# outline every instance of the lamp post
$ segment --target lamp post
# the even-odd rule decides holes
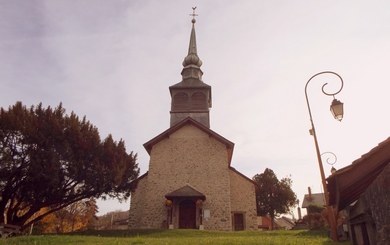
[[[324,193],[326,205],[326,209],[327,209],[332,240],[336,241],[338,240],[336,222],[336,218],[333,209],[329,204],[329,196],[327,188],[326,182],[321,155],[319,147],[315,128],[313,120],[309,101],[307,93],[307,89],[308,85],[312,79],[320,75],[325,74],[329,74],[337,76],[341,82],[341,86],[339,90],[334,93],[329,93],[324,90],[328,83],[324,83],[322,87],[322,92],[326,95],[333,96],[333,100],[330,109],[335,119],[341,121],[343,117],[343,103],[342,103],[334,97],[342,90],[344,84],[341,76],[334,72],[330,71],[323,71],[312,76],[307,82],[305,86],[305,93],[308,110],[309,112],[311,125],[310,134],[313,135],[318,163],[319,165],[321,177]]]

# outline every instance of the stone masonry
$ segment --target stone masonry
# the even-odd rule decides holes
[[[184,126],[153,146],[150,157],[150,167],[146,177],[142,177],[139,181],[137,189],[132,195],[130,214],[130,228],[163,228],[167,221],[167,213],[164,203],[166,194],[188,184],[205,195],[206,199],[202,209],[210,211],[210,218],[203,220],[204,229],[213,230],[232,230],[232,211],[239,211],[245,214],[246,229],[256,229],[255,193],[253,183],[242,175],[230,169],[228,161],[228,153],[225,145],[213,137],[191,124]],[[178,228],[178,213],[176,209],[173,213],[173,227]]]

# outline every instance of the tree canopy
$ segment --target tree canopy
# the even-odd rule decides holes
[[[51,213],[61,209],[77,201],[93,197],[115,197],[119,199],[127,199],[134,188],[134,181],[140,172],[136,160],[136,154],[126,152],[124,141],[115,142],[110,134],[103,140],[101,140],[97,128],[84,118],[80,119],[73,112],[69,115],[65,115],[65,110],[61,104],[54,109],[50,107],[43,108],[42,104],[28,108],[19,102],[7,109],[0,108],[0,214],[0,223],[6,222],[10,224],[19,225],[23,228]],[[48,212],[41,212],[44,208]]]
[[[255,187],[256,191],[256,195],[257,215],[262,216],[269,215],[273,221],[275,216],[279,214],[287,213],[291,207],[295,206],[297,201],[296,194],[291,190],[292,180],[287,177],[283,178],[279,181],[273,170],[266,168],[264,173],[255,175],[252,180],[256,183]]]

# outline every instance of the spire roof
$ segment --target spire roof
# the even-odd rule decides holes
[[[197,51],[196,38],[195,29],[195,25],[196,21],[195,16],[197,16],[195,13],[195,11],[196,7],[193,7],[193,14],[190,15],[193,16],[192,23],[192,28],[191,32],[190,41],[189,45],[188,54],[185,58],[183,62],[183,66],[185,67],[190,65],[194,65],[198,67],[202,66],[202,62],[198,56]]]

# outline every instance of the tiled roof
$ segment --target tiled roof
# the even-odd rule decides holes
[[[360,196],[377,177],[390,162],[390,137],[389,137],[365,154],[351,164],[339,170],[327,178],[329,195],[329,204],[335,206],[340,211],[358,199]]]
[[[319,206],[321,207],[325,205],[325,198],[323,193],[312,193],[310,199],[309,194],[305,194],[304,197],[304,199],[302,203],[302,208],[306,208],[310,206],[311,205]]]
[[[187,185],[184,186],[176,190],[165,195],[165,197],[169,199],[172,198],[188,197],[199,198],[203,200],[207,199],[206,198],[205,195],[194,188],[187,184]]]

